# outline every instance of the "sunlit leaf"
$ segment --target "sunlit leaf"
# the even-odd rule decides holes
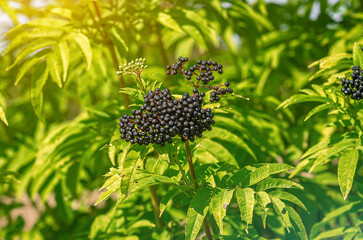
[[[48,69],[45,63],[41,63],[43,64],[40,64],[35,68],[33,73],[32,76],[31,97],[31,101],[34,111],[38,117],[42,122],[44,122],[43,109],[43,87],[45,84],[47,80],[48,76]]]
[[[354,177],[358,160],[359,156],[359,153],[357,148],[353,147],[354,148],[347,149],[344,151],[339,159],[338,170],[338,180],[341,192],[342,192],[344,199],[346,199],[352,187]]]
[[[215,193],[210,206],[212,213],[220,230],[220,234],[224,235],[223,234],[223,220],[226,215],[227,206],[228,206],[231,200],[233,195],[234,189],[230,190],[231,189],[216,189],[217,192]]]
[[[70,37],[77,43],[81,50],[86,61],[87,69],[89,69],[91,65],[92,59],[92,51],[91,46],[89,40],[85,35],[81,33],[76,33],[74,32],[70,34]]]
[[[5,113],[2,107],[0,105],[0,120],[6,124],[8,127],[8,123],[6,118]]]
[[[250,188],[243,188],[237,187],[236,189],[236,193],[237,201],[240,211],[242,220],[246,222],[247,226],[246,229],[247,234],[248,232],[248,225],[252,223],[254,206],[255,204],[255,198],[254,194],[255,194],[254,190]]]

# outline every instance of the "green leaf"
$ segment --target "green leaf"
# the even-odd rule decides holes
[[[305,121],[306,121],[314,115],[320,112],[329,108],[334,107],[334,105],[330,103],[327,103],[319,105],[318,106],[314,108],[310,111],[309,112],[306,116],[304,120]]]
[[[92,51],[90,43],[88,37],[81,33],[74,33],[74,32],[70,34],[70,37],[77,43],[81,50],[85,58],[87,66],[87,69],[90,69],[91,64],[92,60]]]
[[[292,207],[286,206],[286,211],[288,212],[293,224],[293,228],[298,237],[302,240],[308,240],[308,238],[304,224],[299,215]]]
[[[275,190],[277,191],[273,191],[269,192],[269,195],[275,197],[279,198],[279,199],[288,201],[295,204],[301,208],[308,212],[307,208],[306,207],[297,197],[290,193],[285,191]]]
[[[286,108],[294,104],[305,102],[321,102],[325,103],[329,102],[330,103],[334,103],[332,99],[328,98],[329,97],[316,96],[301,94],[298,94],[294,95],[280,104],[276,109],[285,108]]]
[[[34,65],[38,63],[45,58],[43,57],[33,57],[25,62],[22,66],[18,72],[17,77],[16,75],[15,85],[17,85],[24,76]]]
[[[106,200],[115,192],[119,191],[121,184],[121,179],[120,175],[114,174],[116,175],[111,176],[100,189],[101,190],[107,187],[106,191],[103,191],[100,195],[98,201],[93,205],[98,205],[101,201]],[[123,194],[118,198],[120,199],[122,199],[127,195]]]
[[[355,132],[349,132],[347,133],[337,134],[332,136],[328,138],[323,140],[317,144],[310,148],[305,152],[301,158],[305,158],[309,156],[330,146],[332,146],[344,140],[353,138],[353,139],[358,137],[357,133]]]
[[[129,88],[125,87],[127,88],[121,88],[119,92],[130,95],[131,96],[141,101],[144,101],[143,95],[144,95],[143,91],[142,91],[138,89],[133,88]]]
[[[72,15],[72,11],[70,9],[58,7],[56,7],[51,9],[51,13],[52,13],[59,16],[69,19],[71,19]]]
[[[41,29],[37,28],[35,29],[31,29],[24,32],[19,32],[19,34],[15,35],[14,38],[10,38],[11,40],[7,48],[3,54],[4,55],[20,47],[22,47],[29,43],[34,41],[37,42],[38,40],[45,41],[45,39],[57,39],[61,37],[63,33],[64,32],[58,29]]]
[[[277,163],[273,163],[271,164],[265,164],[261,167],[258,168],[244,177],[242,181],[242,186],[245,187],[253,185],[269,177],[270,175],[288,171],[289,170],[293,168],[293,167],[287,164]]]
[[[182,193],[186,190],[190,190],[190,188],[188,187],[178,186],[174,188],[166,193],[163,197],[160,202],[160,212],[159,217],[161,217],[167,206],[170,201],[171,200],[176,196]]]
[[[233,195],[234,189],[230,190],[231,189],[220,189],[216,188],[217,193],[215,193],[210,205],[212,213],[218,226],[220,230],[220,234],[224,235],[223,234],[223,220],[226,214],[227,207],[229,204]]]
[[[121,192],[129,197],[131,190],[132,186],[134,183],[137,167],[139,163],[140,157],[140,147],[136,147],[136,148],[130,150],[127,155],[124,164],[122,172],[121,187]]]
[[[199,188],[196,194],[191,201],[189,208],[188,208],[185,231],[186,236],[185,237],[186,240],[193,240],[196,238],[203,223],[204,218],[205,218],[208,211],[208,207],[211,199],[213,195],[213,189],[212,189],[208,187],[203,187]]]
[[[236,191],[237,202],[240,210],[241,215],[241,219],[246,222],[247,226],[246,227],[246,231],[248,234],[248,224],[252,224],[253,216],[253,212],[255,203],[254,190],[250,188],[241,188],[237,186]]]
[[[67,42],[64,40],[62,40],[56,45],[54,50],[58,59],[61,60],[62,70],[63,74],[62,78],[63,82],[65,82],[67,74],[69,63],[69,51]]]
[[[208,138],[205,138],[198,146],[197,150],[195,152],[196,157],[203,160],[204,161],[208,160],[211,161],[211,160],[220,162],[224,162],[238,166],[238,164],[236,160],[233,156],[223,145]],[[206,154],[210,154],[208,159],[205,158]]]
[[[290,180],[273,178],[269,178],[259,183],[256,188],[257,191],[261,191],[273,188],[292,188],[303,189],[303,187],[301,185]]]
[[[0,120],[6,124],[8,127],[8,124],[5,113],[2,107],[0,105]]]
[[[276,212],[280,217],[283,221],[285,225],[288,232],[290,233],[290,231],[289,227],[291,227],[291,224],[288,212],[285,210],[286,206],[279,198],[275,197],[271,197],[271,200],[273,204],[273,206]]]
[[[161,12],[159,12],[157,18],[158,22],[167,27],[173,30],[174,31],[183,32],[183,31],[180,27],[178,23],[167,13]]]
[[[258,195],[257,201],[261,206],[263,208],[264,212],[262,217],[263,227],[266,228],[266,221],[268,208],[267,206],[270,202],[271,204],[271,198],[270,200],[269,194],[263,191],[259,191],[258,193],[257,191],[257,197]]]
[[[176,177],[170,178],[171,177],[163,176],[158,174],[150,173],[140,169],[137,169],[137,172],[135,176],[134,183],[134,184],[131,190],[132,193],[140,190],[146,187],[163,184],[175,185],[178,184]]]
[[[314,224],[310,232],[310,239],[314,239],[318,234],[320,230],[324,228],[325,224],[326,225],[334,219],[346,214],[353,212],[355,213],[363,210],[363,203],[360,199],[359,201],[353,202],[340,207],[332,211],[325,215],[325,217],[319,222]]]
[[[31,90],[31,101],[34,111],[39,119],[44,123],[43,110],[43,93],[42,89],[46,82],[48,77],[48,70],[47,66],[44,61],[36,67],[33,71],[31,83],[32,81]]]
[[[50,47],[56,44],[56,41],[52,39],[39,39],[41,40],[34,41],[30,43],[19,51],[16,56],[16,59],[11,66],[7,67],[6,70],[7,71],[14,67],[14,66],[22,60],[26,58],[29,54],[34,53],[34,52],[47,47]]]
[[[58,87],[62,88],[61,70],[61,62],[60,64],[58,57],[54,54],[56,53],[52,52],[48,54],[47,60],[47,64],[49,71],[50,75],[55,82],[57,83]]]
[[[119,29],[115,29],[117,28],[116,27],[112,28],[110,32],[111,34],[111,38],[118,51],[120,56],[123,57],[125,57],[127,52],[129,51],[128,47],[124,40],[120,34],[123,32]]]
[[[309,172],[312,172],[316,167],[325,163],[328,162],[330,158],[342,152],[346,149],[350,147],[355,145],[356,141],[356,139],[344,139],[344,140],[336,144],[330,148],[320,154],[318,158],[315,160],[313,165],[310,169]]]
[[[230,144],[235,144],[242,148],[244,150],[251,156],[253,157],[253,159],[257,161],[257,158],[252,149],[247,145],[245,141],[243,141],[240,137],[225,129],[224,129],[217,127],[213,127],[213,131],[209,133],[206,134],[211,136],[212,137],[216,138],[232,143]]]
[[[363,66],[363,55],[360,44],[357,42],[355,42],[353,48],[353,64],[356,66]]]
[[[342,192],[345,201],[352,187],[354,177],[358,160],[359,156],[358,148],[354,147],[349,149],[348,149],[343,152],[339,160],[338,169],[338,180],[341,192]]]

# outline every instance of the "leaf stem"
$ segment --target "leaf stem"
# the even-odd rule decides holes
[[[194,166],[191,153],[189,141],[187,140],[185,143],[186,152],[187,156],[188,163],[191,175],[191,177],[194,183],[194,187],[196,191],[198,188],[198,184],[194,168]],[[209,224],[206,216],[203,221],[203,226],[208,240],[213,240],[213,239],[209,225]]]
[[[187,179],[185,172],[180,163],[179,159],[176,157],[174,159],[177,163],[181,172],[186,185],[189,185],[189,181]]]

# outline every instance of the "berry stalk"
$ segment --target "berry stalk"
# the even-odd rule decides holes
[[[194,166],[191,153],[189,141],[187,140],[185,143],[185,145],[187,157],[189,169],[190,169],[191,177],[194,183],[194,187],[196,191],[198,188],[198,184],[194,168]],[[208,240],[213,240],[207,217],[205,217],[203,221],[203,226]]]

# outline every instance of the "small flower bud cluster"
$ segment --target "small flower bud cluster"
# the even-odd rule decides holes
[[[145,65],[146,58],[138,58],[128,63],[123,65],[124,66],[119,66],[119,70],[116,73],[119,75],[125,73],[139,73],[145,69],[149,68],[148,67],[148,65]]]

